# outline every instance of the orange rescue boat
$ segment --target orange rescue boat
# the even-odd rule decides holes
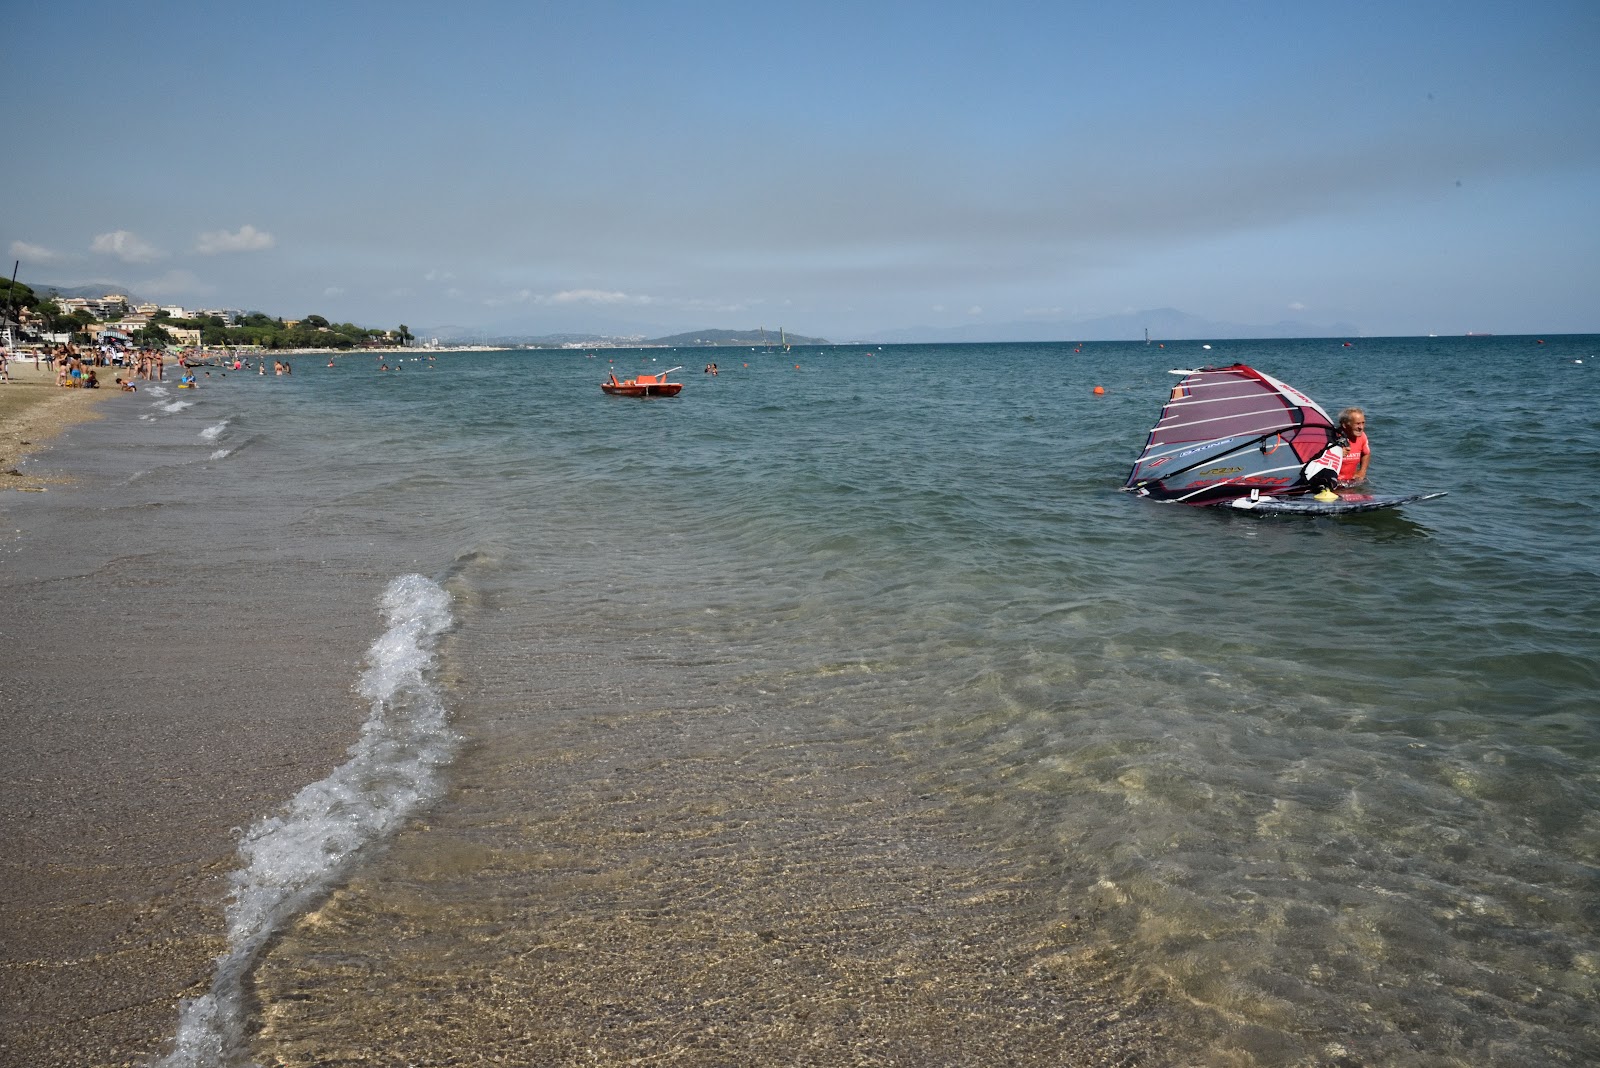
[[[619,380],[613,371],[607,381],[601,383],[601,389],[608,394],[627,396],[674,396],[682,390],[684,384],[665,380],[666,376],[674,371],[681,370],[681,366],[672,368],[658,375],[650,375],[640,374],[635,377]]]

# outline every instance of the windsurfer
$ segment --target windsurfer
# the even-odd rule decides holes
[[[1339,474],[1339,484],[1354,484],[1365,480],[1370,459],[1370,449],[1365,430],[1365,415],[1363,409],[1356,407],[1349,407],[1340,412],[1338,419],[1340,433],[1348,443],[1345,447]]]

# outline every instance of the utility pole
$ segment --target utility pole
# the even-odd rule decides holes
[[[12,310],[15,299],[16,278],[20,267],[20,259],[14,262],[14,268],[10,288],[7,294],[6,310],[4,323],[0,323],[0,344],[9,349],[14,346],[14,341],[9,323],[12,321]]]

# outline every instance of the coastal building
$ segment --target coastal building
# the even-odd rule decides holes
[[[62,312],[69,315],[79,311],[87,312],[98,320],[106,320],[127,313],[129,309],[126,296],[118,294],[108,294],[100,298],[58,297],[55,302]]]

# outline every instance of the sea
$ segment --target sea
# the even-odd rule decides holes
[[[127,872],[160,840],[162,879],[126,907],[200,929],[202,966],[170,979],[144,1064],[1022,1064],[1508,1066],[1600,1064],[1600,699],[1600,337],[1571,335],[404,353],[290,356],[291,375],[210,368],[194,391],[154,383],[107,403],[29,466],[76,481],[5,501],[0,603],[37,633],[117,627],[121,682],[73,704],[74,741],[36,752],[43,780],[96,779],[83,808],[42,806],[60,839],[88,852],[103,839]],[[1238,362],[1270,372],[1333,411],[1366,408],[1374,492],[1448,494],[1398,509],[1339,517],[1268,517],[1142,500],[1120,489],[1180,369]],[[610,397],[601,380],[681,366],[676,398]]]

